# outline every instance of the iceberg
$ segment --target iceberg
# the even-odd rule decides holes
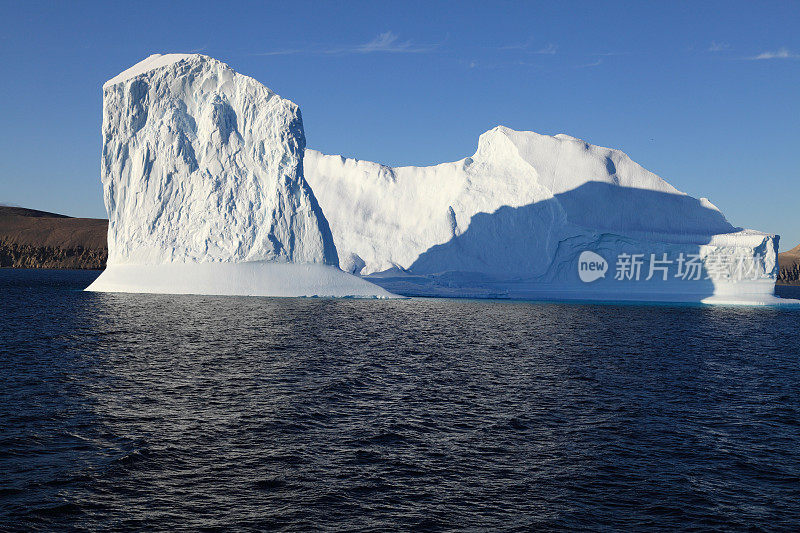
[[[458,161],[425,167],[388,167],[381,164],[305,150],[304,174],[329,221],[342,269],[365,278],[397,294],[419,296],[501,297],[505,298],[774,304],[782,302],[773,296],[777,267],[778,236],[733,226],[711,202],[686,195],[618,150],[595,146],[566,134],[551,136],[499,126],[481,135],[474,155]]]
[[[283,296],[332,296],[391,297],[383,288],[338,269],[338,255],[326,217],[303,176],[304,131],[299,107],[249,77],[239,74],[218,60],[199,54],[154,54],[103,84],[101,183],[109,219],[107,268],[86,290],[94,291]]]
[[[459,161],[426,167],[393,167],[307,150],[299,107],[212,57],[196,54],[154,54],[103,85],[101,182],[109,218],[107,268],[87,290],[93,291],[281,296],[389,297],[400,295],[537,299],[695,301],[717,303],[784,303],[773,296],[777,271],[778,236],[733,226],[711,202],[684,194],[619,151],[594,145],[566,135],[547,136],[498,126],[480,136],[475,154]]]

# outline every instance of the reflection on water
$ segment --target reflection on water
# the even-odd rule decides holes
[[[61,529],[66,527],[290,529],[485,528],[687,527],[733,529],[757,526],[788,529],[800,525],[800,411],[799,312],[788,310],[736,308],[572,305],[448,300],[352,301],[79,293],[95,273],[0,270],[0,524]]]

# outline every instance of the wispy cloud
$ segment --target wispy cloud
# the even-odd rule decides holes
[[[534,53],[538,54],[551,55],[555,55],[557,52],[557,46],[549,42],[546,46],[534,52]]]
[[[775,51],[765,51],[755,56],[743,58],[749,60],[760,60],[783,59],[791,59],[795,60],[800,59],[800,54],[792,52],[785,47],[782,47]]]
[[[729,43],[725,42],[712,41],[708,49],[709,52],[719,52],[731,50],[731,46]]]
[[[303,48],[291,48],[262,52],[256,55],[271,56],[305,54],[316,55],[336,55],[382,53],[418,53],[429,52],[435,49],[438,45],[418,45],[409,40],[401,41],[398,36],[391,31],[386,31],[378,35],[372,40],[362,44],[337,46],[322,46]]]
[[[380,34],[370,42],[355,47],[353,51],[357,53],[387,52],[394,53],[416,53],[429,51],[432,47],[416,46],[410,41],[400,41],[397,35],[390,31],[388,31]]]

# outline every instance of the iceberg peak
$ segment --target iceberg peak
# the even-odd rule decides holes
[[[172,53],[170,54],[153,54],[105,82],[103,86],[104,88],[108,86],[123,82],[152,70],[163,68],[183,60],[194,57],[216,61],[209,57],[198,54],[190,54]]]

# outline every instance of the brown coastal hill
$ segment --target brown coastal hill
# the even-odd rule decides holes
[[[779,271],[777,283],[783,285],[800,285],[800,244],[798,246],[786,252],[780,253],[778,257]]]
[[[37,268],[104,269],[107,256],[107,220],[101,219],[75,218],[57,214],[17,207],[4,206],[0,205],[0,267]]]

